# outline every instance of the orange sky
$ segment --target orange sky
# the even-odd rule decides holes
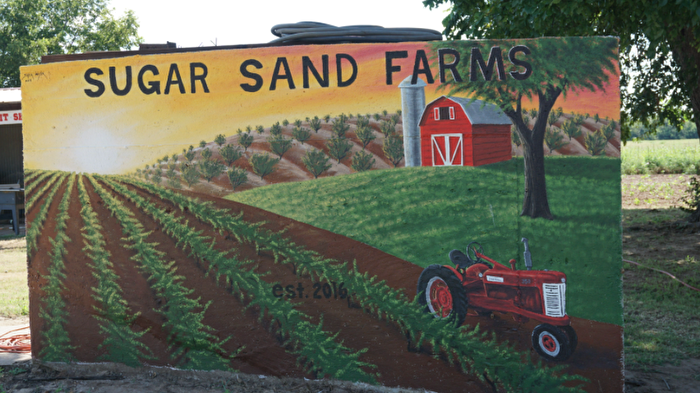
[[[22,68],[23,82],[24,141],[26,167],[34,169],[57,169],[82,172],[124,173],[203,140],[211,141],[218,134],[233,135],[237,129],[260,124],[267,127],[277,121],[346,113],[376,113],[386,109],[392,113],[401,108],[400,92],[397,85],[412,72],[416,50],[425,49],[430,54],[425,43],[404,43],[400,44],[362,44],[297,46],[166,54],[46,64]],[[591,113],[618,119],[620,103],[617,77],[612,77],[606,92],[569,93],[565,100],[562,96],[555,106],[562,106],[565,112]],[[171,64],[176,64],[186,90],[182,95],[174,84],[169,94],[142,94],[136,78],[143,67],[150,64],[158,68],[159,76],[146,71],[144,81],[159,81],[164,90]],[[310,87],[305,89],[302,85],[302,56],[308,56],[320,73],[322,68],[321,57],[324,53],[329,56],[329,87],[323,89],[310,75]],[[348,87],[337,87],[336,57],[339,53],[349,55],[357,62],[358,72],[356,80]],[[264,81],[260,90],[252,93],[243,90],[240,84],[255,84],[254,80],[242,76],[240,65],[248,59],[258,60],[263,66],[260,70],[249,65],[248,70],[259,74]],[[278,79],[275,91],[269,90],[276,59],[286,57],[296,89],[290,89],[286,79]],[[203,63],[207,68],[206,82],[210,93],[204,93],[200,82],[196,82],[197,93],[190,92],[190,63]],[[410,57],[392,61],[402,69],[393,74],[393,85],[386,85],[385,52],[406,50]],[[109,67],[115,67],[118,88],[125,88],[127,65],[132,68],[132,86],[130,92],[122,96],[115,95],[110,88]],[[86,82],[85,73],[89,68],[99,68],[104,74],[91,76],[105,84],[105,92],[98,98],[88,97],[84,90],[96,91],[96,87]],[[436,83],[426,88],[426,103],[444,94],[435,92]],[[343,59],[343,79],[349,78],[350,64]]]

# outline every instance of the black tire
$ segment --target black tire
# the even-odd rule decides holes
[[[560,329],[566,334],[570,344],[570,353],[572,354],[576,351],[578,341],[576,332],[575,331],[571,326],[561,326]]]
[[[545,360],[558,362],[563,361],[569,358],[572,352],[570,343],[566,333],[559,328],[546,323],[539,325],[533,329],[532,336],[532,345],[539,355]]]
[[[451,270],[441,265],[429,265],[421,274],[418,281],[417,290],[419,304],[423,305],[425,311],[432,314],[437,318],[451,320],[458,328],[464,321],[467,313],[468,303],[467,297],[461,282]]]

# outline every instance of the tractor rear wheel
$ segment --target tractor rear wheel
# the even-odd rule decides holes
[[[569,358],[572,352],[571,344],[566,333],[559,328],[549,324],[544,323],[539,325],[533,329],[532,336],[532,345],[539,355],[546,360],[551,361],[563,361]]]
[[[441,265],[429,265],[421,274],[418,281],[417,290],[419,303],[425,306],[425,311],[433,314],[436,318],[443,319],[448,319],[454,322],[455,326],[460,326],[464,321],[467,313],[468,303],[467,297],[464,288],[459,280],[451,270]]]

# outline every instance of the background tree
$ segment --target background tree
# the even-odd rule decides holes
[[[333,120],[332,128],[332,132],[339,138],[345,138],[345,133],[349,130],[350,126],[347,122],[348,118],[345,114],[340,114],[337,118]]]
[[[206,146],[207,142],[205,140],[201,140],[199,143],[199,147],[202,148],[204,148]]]
[[[653,130],[667,122],[679,129],[687,118],[699,125],[700,119],[700,3],[689,0],[641,2],[630,0],[586,2],[562,2],[555,0],[537,0],[525,6],[521,3],[504,0],[423,0],[425,6],[434,7],[444,3],[453,3],[450,13],[444,20],[445,33],[450,39],[465,36],[472,38],[519,38],[549,36],[615,36],[620,37],[622,113],[622,139],[627,140],[629,131],[627,119],[641,122],[645,126]],[[700,126],[697,131],[700,137]]]
[[[214,142],[221,147],[222,146],[226,143],[226,139],[224,134],[219,134],[215,137]]]
[[[200,151],[200,156],[203,160],[207,160],[211,158],[213,153],[212,152],[210,149],[206,148],[204,148],[204,149]]]
[[[395,168],[404,157],[403,136],[393,133],[387,136],[384,140],[384,143],[382,149],[385,155],[390,161]]]
[[[179,189],[181,188],[181,185],[178,173],[175,172],[175,168],[169,168],[167,172],[166,171],[167,183],[168,187]]]
[[[336,159],[338,163],[347,156],[347,154],[351,151],[353,144],[345,138],[333,137],[326,142],[326,146],[329,154],[332,158]]]
[[[568,136],[570,141],[572,138],[576,138],[582,134],[580,127],[572,120],[570,120],[565,122],[562,126],[562,130],[564,134]]]
[[[471,41],[437,42],[433,44],[436,49],[447,47],[456,49],[459,53],[470,53],[473,47],[478,47],[482,54],[488,54],[493,46],[501,47],[501,58],[507,58],[508,54],[502,52],[520,44],[526,44],[531,52],[526,59],[531,65],[531,73],[526,79],[518,80],[509,75],[502,81],[495,77],[488,81],[480,75],[474,81],[470,81],[470,62],[464,61],[457,66],[459,73],[465,77],[461,82],[449,77],[439,86],[453,95],[464,95],[483,99],[499,106],[515,125],[523,147],[525,183],[523,205],[521,215],[534,218],[541,217],[549,219],[553,218],[549,208],[546,188],[543,145],[548,116],[560,95],[566,95],[570,89],[595,91],[603,88],[609,79],[609,75],[617,72],[615,63],[617,44],[617,39],[609,37],[583,38],[577,36],[569,38],[546,38],[535,41],[524,42],[512,40],[494,42],[490,41]],[[539,102],[534,124],[532,128],[522,120],[522,99],[536,96]],[[518,66],[510,65],[506,71],[523,72]]]
[[[222,157],[228,166],[230,166],[243,155],[239,148],[231,144],[227,144],[220,149],[219,152]]]
[[[153,173],[151,180],[154,184],[159,185],[161,185],[160,184],[162,180],[162,170],[161,168],[157,168]]]
[[[316,134],[321,128],[321,119],[317,117],[319,116],[314,116],[314,118],[309,121],[309,125],[314,131]]]
[[[292,140],[280,135],[281,136],[272,136],[267,139],[270,146],[271,151],[275,154],[281,159],[286,152],[291,149],[292,145]]]
[[[195,184],[199,182],[200,174],[196,167],[191,164],[184,164],[181,168],[182,177],[189,187],[191,187]]]
[[[569,143],[563,139],[564,136],[560,133],[558,129],[554,127],[546,127],[545,136],[545,142],[549,149],[551,154],[555,150],[557,150],[563,147]]]
[[[271,126],[270,129],[270,134],[274,136],[278,136],[281,135],[282,131],[282,128],[279,122],[277,122]]]
[[[306,153],[302,159],[302,162],[310,173],[316,178],[321,174],[327,170],[331,168],[332,164],[329,162],[329,158],[320,150],[311,150]]]
[[[198,162],[201,176],[207,180],[207,182],[211,182],[213,178],[218,176],[226,170],[226,166],[216,160],[210,159],[205,159]]]
[[[522,143],[519,137],[519,134],[516,132],[515,127],[516,126],[511,126],[511,139],[514,144],[518,147],[520,147]]]
[[[294,126],[292,133],[292,136],[302,144],[311,138],[311,133],[309,129],[302,127],[298,127]]]
[[[0,2],[0,87],[20,87],[19,66],[39,63],[41,56],[55,54],[70,54],[84,52],[129,49],[136,46],[142,41],[137,32],[139,26],[136,18],[132,11],[127,11],[123,17],[115,18],[111,13],[106,0],[84,0],[62,1],[40,0],[8,0]]]
[[[249,132],[243,132],[239,129],[237,133],[238,133],[238,141],[240,145],[244,147],[244,151],[247,151],[247,148],[251,146],[253,142],[254,138]]]
[[[363,150],[358,152],[353,155],[352,160],[351,168],[357,172],[360,172],[369,170],[372,168],[376,161],[372,154]]]
[[[266,153],[263,154],[257,153],[251,156],[249,160],[254,173],[261,177],[261,181],[266,176],[274,172],[276,168],[275,166],[279,161],[279,159],[275,159]]]
[[[258,134],[262,134],[264,131],[264,126],[260,125],[257,125],[259,126],[255,126],[257,127],[255,128],[258,133]]]
[[[371,128],[368,125],[358,126],[358,127],[355,133],[358,138],[362,143],[363,151],[367,145],[377,138]]]
[[[587,150],[592,156],[601,156],[605,154],[605,148],[607,144],[607,140],[603,134],[599,129],[598,131],[587,134],[584,138],[584,143]]]
[[[185,159],[189,162],[192,162],[195,156],[195,152],[191,149],[187,150],[183,149],[183,155]]]
[[[228,170],[227,175],[234,191],[238,187],[246,183],[247,181],[247,171],[241,168],[233,167]]]

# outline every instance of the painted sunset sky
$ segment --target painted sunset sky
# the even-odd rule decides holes
[[[402,108],[398,83],[412,73],[416,52],[421,49],[430,52],[428,43],[402,43],[398,44],[360,44],[297,46],[177,53],[57,63],[23,67],[24,156],[26,169],[57,169],[69,171],[114,174],[126,173],[167,154],[178,153],[188,145],[197,145],[200,140],[212,141],[217,134],[234,135],[238,129],[259,125],[268,127],[278,121],[328,115],[377,113],[386,110],[392,113]],[[567,92],[566,98],[560,97],[555,105],[567,112],[598,114],[603,118],[619,119],[619,83],[616,75],[611,75],[604,91]],[[302,57],[308,57],[317,71],[322,74],[322,55],[328,55],[328,87],[321,87],[311,72],[308,77],[309,87],[303,87]],[[401,68],[392,73],[392,84],[388,85],[385,53],[390,51],[408,51],[408,58],[393,59],[393,66]],[[110,67],[115,67],[116,86],[123,90],[127,84],[126,66],[131,66],[132,78],[130,91],[124,95],[115,95],[110,87]],[[206,69],[205,81],[209,92],[205,92],[201,80],[195,80],[193,94],[190,72],[191,64],[204,64]],[[343,82],[349,80],[352,69],[348,56],[357,63],[357,76],[349,86],[338,87],[336,60],[340,58]],[[148,65],[153,66],[143,73],[144,88],[150,88],[148,82],[159,81],[161,94],[144,94],[138,84],[138,74]],[[166,81],[178,79],[169,73],[175,63],[185,91],[181,93],[177,84],[171,84],[169,94],[164,94]],[[98,97],[90,97],[85,91],[98,92],[97,84],[88,82],[86,71],[90,69],[100,69],[89,76],[105,85],[105,91]],[[242,73],[241,65],[248,60],[247,70],[263,80],[256,92],[245,91],[242,85],[256,85],[259,81]],[[427,103],[446,93],[437,89],[440,84],[436,81],[425,89]],[[286,58],[290,75],[281,66],[273,91],[271,82],[278,58]],[[437,74],[437,64],[430,64],[433,75]],[[195,66],[195,74],[202,75],[203,68]],[[526,103],[525,109],[536,107],[536,103]],[[290,90],[290,78],[296,87]]]

